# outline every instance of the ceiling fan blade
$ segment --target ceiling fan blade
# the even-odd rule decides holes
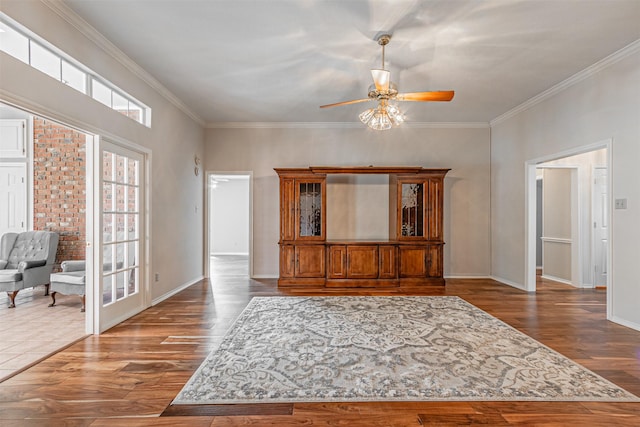
[[[430,91],[426,92],[400,93],[395,97],[396,100],[401,101],[451,101],[454,96],[455,91]]]
[[[375,86],[377,91],[382,92],[388,92],[390,83],[390,73],[388,70],[380,69],[372,69],[371,72]]]
[[[346,101],[330,104],[320,106],[320,108],[326,108],[338,106],[354,104],[363,102],[370,101],[373,99],[371,98],[364,98],[366,99],[362,99]]]

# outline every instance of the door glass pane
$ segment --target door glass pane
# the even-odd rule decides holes
[[[109,152],[103,152],[103,180],[109,182],[113,181],[113,176],[114,154]]]
[[[139,270],[140,269],[136,268],[129,272],[128,292],[130,295],[134,294],[138,292],[139,287],[138,282],[139,284],[138,276],[139,278]]]
[[[113,259],[114,259],[113,251],[114,247],[113,245],[105,245],[103,248],[103,273],[106,274],[111,273],[114,269]]]
[[[424,186],[420,183],[412,183],[410,184],[402,184],[402,201],[401,224],[401,230],[402,236],[423,236],[423,224],[424,220],[423,215],[423,210],[424,196],[423,198]]]
[[[116,274],[116,300],[120,300],[127,296],[125,292],[125,286],[127,282],[127,272],[120,272]]]
[[[103,298],[103,305],[108,305],[115,301],[113,289],[113,283],[114,275],[108,275],[103,277],[103,290],[102,294]]]
[[[299,183],[299,204],[300,208],[299,213],[299,222],[300,226],[299,235],[303,237],[306,236],[321,236],[322,231],[321,226],[322,221],[321,214],[321,208],[322,196],[320,183]]]

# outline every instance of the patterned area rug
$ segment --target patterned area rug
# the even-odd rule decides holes
[[[504,400],[577,401],[640,401],[637,397],[561,355],[458,297],[259,297],[252,300],[228,332],[220,346],[209,355],[175,399],[173,404],[213,404],[354,401]]]

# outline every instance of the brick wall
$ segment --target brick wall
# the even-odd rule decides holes
[[[85,134],[60,125],[45,119],[34,117],[34,230],[45,230],[58,232],[60,239],[56,259],[55,270],[59,270],[59,263],[65,260],[84,259],[86,231],[85,217],[86,201],[86,186],[85,167],[86,161]]]

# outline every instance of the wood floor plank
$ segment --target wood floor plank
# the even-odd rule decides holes
[[[271,404],[241,404],[207,405],[172,405],[166,408],[161,416],[182,416],[186,415],[207,416],[250,415],[291,415],[293,412],[293,404],[289,403],[275,403]]]
[[[58,425],[81,426],[204,426],[262,425],[285,426],[303,425],[326,426],[419,426],[420,418],[425,425],[607,425],[640,425],[640,403],[586,402],[415,402],[305,403],[286,404],[287,414],[222,413],[223,408],[217,408],[218,414],[196,412],[208,409],[196,408],[179,415],[169,404],[253,296],[298,295],[326,295],[323,290],[304,288],[278,289],[274,279],[253,280],[231,275],[219,276],[199,282],[101,335],[89,337],[0,384],[0,426]],[[448,279],[446,287],[374,290],[331,290],[330,295],[457,295],[537,340],[633,393],[640,396],[640,332],[606,321],[606,291],[576,288],[548,281],[540,281],[538,292],[529,293],[486,279]]]

